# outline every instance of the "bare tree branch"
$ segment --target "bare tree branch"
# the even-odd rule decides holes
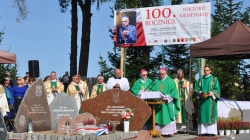
[[[13,0],[13,7],[17,8],[18,10],[18,16],[16,20],[17,22],[21,22],[22,20],[26,20],[29,13],[29,9],[28,11],[27,6],[26,0]]]

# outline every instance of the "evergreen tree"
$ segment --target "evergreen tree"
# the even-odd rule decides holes
[[[219,78],[221,86],[221,88],[222,94],[221,92],[222,97],[227,98],[234,99],[238,99],[239,95],[240,93],[241,95],[240,87],[239,89],[238,84],[241,80],[241,75],[244,71],[245,64],[243,60],[237,59],[239,60],[207,60],[207,63],[212,67],[213,73],[213,74]],[[235,2],[235,0],[216,0],[215,7],[216,8],[214,14],[212,14],[212,28],[211,32],[213,37],[226,29],[230,26],[236,21],[239,20],[244,20],[244,18],[248,17],[246,16],[247,11],[241,13],[242,3],[242,1],[238,2]]]
[[[114,72],[113,73],[114,68],[108,66],[106,60],[104,60],[102,56],[99,56],[100,60],[98,63],[98,64],[100,67],[100,74],[98,74],[103,76],[105,80],[108,80],[108,78],[113,76]]]
[[[78,29],[77,22],[78,24],[77,9],[77,5],[80,7],[82,15],[82,19],[81,44],[78,74],[79,74],[85,77],[87,77],[88,64],[89,58],[90,38],[91,18],[92,15],[91,10],[91,5],[95,2],[97,2],[97,7],[98,11],[99,9],[100,4],[106,2],[110,2],[110,0],[59,0],[59,4],[62,12],[65,12],[70,4],[71,1],[72,11],[71,9],[72,19],[71,38],[71,44],[70,63],[70,75],[71,77],[77,73],[77,33]]]

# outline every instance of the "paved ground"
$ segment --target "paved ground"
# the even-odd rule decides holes
[[[196,132],[194,131],[190,131],[189,135],[187,134],[176,134],[172,137],[168,137],[160,139],[161,138],[154,138],[154,140],[160,140],[164,139],[171,140],[185,140],[193,138],[198,137]],[[235,136],[235,140],[250,140],[250,133],[245,133],[241,134],[238,134]],[[217,140],[228,140],[232,138],[229,136],[225,136],[225,138],[221,138]]]
[[[197,133],[194,131],[190,131],[189,134],[178,134],[180,133],[173,135],[175,136],[170,137],[166,137],[161,139],[162,138],[154,138],[154,140],[160,140],[164,139],[173,140],[185,140],[197,137]]]

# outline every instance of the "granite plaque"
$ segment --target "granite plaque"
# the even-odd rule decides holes
[[[34,132],[39,131],[50,131],[51,129],[51,116],[49,106],[47,101],[47,97],[44,86],[43,81],[40,77],[39,79],[34,82],[27,90],[19,108],[19,109],[15,118],[15,124],[16,130],[18,133],[27,132],[28,125],[29,119],[31,119],[33,124],[33,130]]]
[[[62,134],[66,133],[66,130],[65,125],[67,121],[69,122],[71,130],[72,129],[76,128],[75,127],[75,125],[71,119],[67,116],[62,116],[58,121],[56,129],[56,133],[62,133]]]
[[[0,139],[2,140],[6,140],[7,138],[7,131],[4,120],[2,115],[1,108],[0,109]]]
[[[84,125],[96,125],[96,120],[94,116],[92,114],[88,113],[85,112],[85,113],[80,114],[76,116],[73,120],[73,122],[76,127],[77,128],[78,128]]]
[[[133,112],[135,117],[131,119],[130,124],[130,131],[134,131],[139,130],[143,127],[144,123],[150,118],[151,114],[151,108],[142,100],[131,93],[127,91],[125,91],[118,89],[113,89],[104,92],[96,97],[91,99],[86,100],[82,102],[82,111],[91,113],[97,120],[97,125],[101,122],[108,120],[112,121],[116,126],[116,130],[121,131],[123,131],[123,126],[122,113],[126,108],[130,108]]]
[[[79,114],[78,111],[77,105],[75,99],[73,97],[66,95],[68,94],[63,93],[59,93],[54,99],[51,103],[50,106],[51,114],[52,130],[56,130],[56,126],[59,119],[63,116],[67,116],[71,119],[75,118],[75,116]]]

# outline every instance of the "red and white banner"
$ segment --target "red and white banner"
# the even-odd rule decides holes
[[[152,7],[132,9],[124,9],[119,11],[115,11],[114,15],[114,40],[115,46],[147,46],[158,45],[181,44],[192,44],[204,41],[210,39],[211,15],[211,3],[201,3],[197,4],[192,4],[174,5],[168,6]]]

